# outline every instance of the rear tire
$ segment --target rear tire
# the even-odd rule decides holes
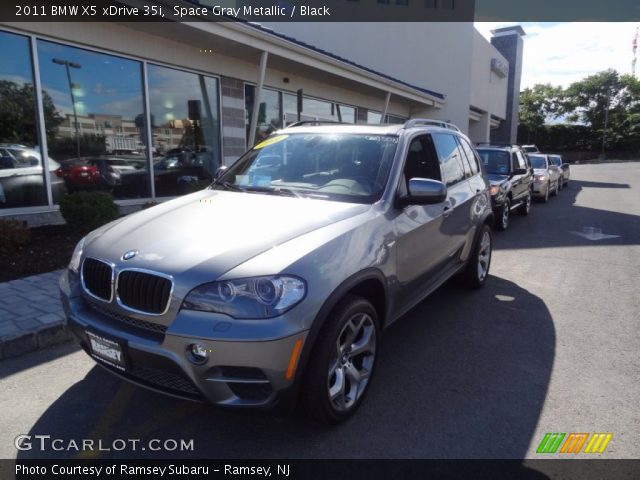
[[[463,271],[461,277],[462,282],[468,287],[473,289],[477,289],[483,286],[486,282],[488,276],[491,261],[493,240],[491,234],[491,230],[488,225],[484,224],[481,229],[466,267]]]
[[[379,322],[376,311],[369,301],[354,295],[347,295],[336,306],[319,333],[303,378],[302,391],[303,405],[311,416],[322,423],[335,424],[346,420],[358,409],[365,395],[374,372],[379,340]]]

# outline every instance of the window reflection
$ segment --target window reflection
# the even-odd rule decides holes
[[[303,108],[300,117],[300,121],[331,121],[349,123],[355,123],[355,108],[346,105],[304,96],[303,101]],[[289,93],[285,93],[283,98],[284,118],[286,125],[296,122],[298,117],[297,112],[297,96]]]
[[[280,100],[280,93],[276,91],[263,88],[258,111],[258,116],[255,135],[255,143],[259,142],[276,130],[282,127],[282,120]],[[249,139],[249,131],[255,95],[256,87],[252,85],[245,85],[245,102],[246,138]]]
[[[92,189],[110,191],[116,199],[143,197],[149,197],[149,184],[143,107],[141,66],[139,62],[45,41],[38,39],[38,51],[43,97],[49,97],[54,113],[45,117],[49,155],[61,165],[57,172],[69,191]]]
[[[35,113],[35,102],[31,55],[28,38],[0,31],[0,49],[2,53],[2,62],[0,62],[0,208],[13,208],[46,205],[47,199],[43,171],[43,164],[38,143],[38,125]],[[64,192],[64,182],[55,173],[59,165],[51,159],[49,167],[54,200],[58,199]],[[45,118],[52,122],[58,121],[59,116],[49,95],[43,97]]]
[[[190,192],[207,186],[221,163],[220,158],[218,87],[217,79],[206,76],[149,64],[148,71],[149,99],[151,115],[155,188],[157,196],[172,196]]]

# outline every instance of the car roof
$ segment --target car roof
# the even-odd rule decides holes
[[[355,134],[388,135],[399,135],[401,131],[436,131],[446,133],[457,133],[462,134],[456,127],[452,126],[448,127],[443,125],[449,125],[442,122],[443,126],[435,124],[424,124],[418,123],[416,124],[408,122],[404,124],[344,124],[336,123],[316,124],[312,123],[299,125],[293,125],[279,130],[273,133],[273,135],[281,135],[297,133]]]

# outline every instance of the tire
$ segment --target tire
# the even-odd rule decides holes
[[[530,214],[532,199],[532,195],[530,191],[529,191],[527,195],[527,196],[523,202],[518,208],[517,210],[520,215],[526,216]]]
[[[302,391],[303,405],[311,416],[322,423],[335,424],[343,421],[350,417],[361,404],[373,376],[379,341],[379,321],[376,311],[370,302],[358,296],[347,295],[336,306],[319,333],[303,378]]]
[[[464,285],[470,288],[475,289],[481,288],[486,282],[488,276],[491,261],[493,240],[491,234],[491,230],[488,225],[484,224],[480,231],[475,244],[473,248],[473,252],[468,261],[467,265],[463,271],[461,278]]]
[[[557,179],[555,189],[553,191],[553,196],[556,197],[558,196],[559,191],[559,187],[560,181],[558,180]]]
[[[500,210],[500,216],[496,217],[494,225],[496,230],[503,231],[507,229],[509,224],[509,219],[511,204],[510,198],[507,198],[502,206]]]
[[[542,203],[546,203],[549,201],[550,191],[549,193],[550,187],[550,183],[548,183],[546,188],[544,197],[541,198]]]
[[[562,191],[564,187],[564,180],[561,176],[558,180],[558,191]]]

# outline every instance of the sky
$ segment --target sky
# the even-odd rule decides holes
[[[617,22],[607,23],[588,22],[582,23],[540,23],[524,22],[520,24],[527,34],[524,38],[524,56],[521,89],[530,87],[537,83],[550,83],[555,86],[567,86],[591,74],[611,68],[622,74],[630,74],[633,55],[631,46],[636,27],[640,27],[640,22],[630,23]],[[519,24],[512,22],[475,22],[475,28],[489,40],[492,29]],[[640,76],[640,61],[635,73]],[[640,47],[636,53],[640,56]]]

